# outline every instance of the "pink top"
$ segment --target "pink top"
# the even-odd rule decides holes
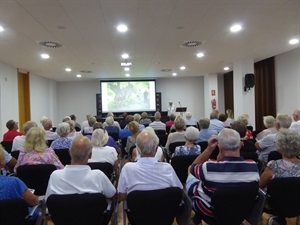
[[[28,165],[45,164],[51,164],[55,165],[57,169],[62,169],[64,168],[63,164],[62,164],[52,148],[47,148],[42,151],[43,152],[33,151],[21,150],[16,164],[14,168],[15,173],[18,166],[24,165]]]

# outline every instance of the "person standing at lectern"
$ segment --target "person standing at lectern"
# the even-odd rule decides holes
[[[168,116],[172,115],[170,114],[173,113],[175,114],[175,107],[172,101],[169,101],[169,104],[167,109],[168,113]]]

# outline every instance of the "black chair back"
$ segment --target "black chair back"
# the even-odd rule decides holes
[[[20,152],[20,150],[15,150],[17,151],[12,151],[11,154],[11,156],[17,160],[19,156]]]
[[[92,170],[97,169],[101,170],[111,181],[113,174],[113,168],[112,164],[111,164],[107,162],[89,162],[88,164],[91,168]]]
[[[208,144],[208,142],[206,141],[202,141],[204,142],[199,142],[198,144],[201,148],[201,152],[202,152],[207,148]]]
[[[179,206],[181,202],[183,193],[181,189],[176,187],[171,187],[165,189],[146,191],[133,191],[128,194],[127,199],[127,216],[129,220],[131,225],[171,225],[173,222],[175,217],[179,211]]]
[[[13,224],[20,225],[25,225],[26,223],[25,217],[28,215],[28,206],[26,202],[22,199],[9,199],[5,200],[0,200],[0,224],[3,225],[15,225]]]
[[[175,151],[176,147],[185,145],[185,144],[184,140],[183,142],[174,142],[169,145],[169,154],[172,155]]]
[[[54,140],[47,140],[47,145],[49,148]]]
[[[27,186],[29,188],[35,189],[34,195],[45,195],[48,184],[49,179],[51,174],[56,168],[54,165],[50,164],[40,164],[36,165],[26,165],[18,166],[17,169],[17,175]]]
[[[87,225],[85,224],[94,225],[106,224],[107,220],[105,212],[107,208],[107,203],[106,198],[103,194],[97,193],[90,194],[84,193],[86,194],[80,194],[58,195],[50,195],[47,199],[46,203],[53,222],[56,225]]]
[[[240,225],[243,221],[245,219],[249,216],[255,204],[258,193],[258,183],[254,182],[241,187],[232,187],[220,188],[216,190],[212,196],[211,201],[213,208],[213,212],[214,218],[211,220],[207,220],[207,218],[203,218],[205,222],[212,225],[215,224],[223,225],[225,224],[236,225]]]
[[[108,132],[108,135],[112,137],[115,141],[118,141],[119,139],[119,134],[114,132]]]
[[[69,153],[69,149],[54,149],[55,153],[58,157],[61,162],[64,166],[70,164],[71,162],[71,157]]]
[[[199,155],[184,155],[180,156],[176,156],[171,159],[171,164],[175,171],[178,177],[181,182],[181,183],[185,184],[186,183],[187,175],[188,175],[187,172],[188,168],[197,157]]]
[[[166,144],[168,138],[168,134],[164,133],[166,134],[163,134],[157,135],[159,139],[159,146],[163,146],[163,148]]]
[[[275,160],[282,159],[282,154],[277,151],[273,151],[269,153],[268,158],[268,162],[272,160]]]
[[[300,177],[294,177],[292,178],[275,178],[271,180],[268,184],[267,193],[267,201],[271,209],[269,210],[265,208],[264,211],[275,216],[282,217],[295,217],[300,215]]]
[[[2,141],[1,144],[5,150],[9,153],[11,153],[12,147],[13,142],[11,141]]]

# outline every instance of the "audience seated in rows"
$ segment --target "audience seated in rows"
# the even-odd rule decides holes
[[[88,162],[107,162],[111,164],[114,168],[116,170],[118,166],[118,154],[115,148],[108,146],[107,145],[108,140],[109,138],[108,134],[106,130],[102,128],[94,129],[91,140],[93,146],[92,150],[92,154]]]
[[[27,133],[25,138],[24,147],[20,152],[17,162],[14,168],[15,173],[18,167],[19,166],[26,165],[47,164],[51,164],[55,165],[57,169],[61,169],[64,168],[63,164],[62,164],[52,148],[48,148],[46,144],[46,139],[45,132],[42,128],[36,127],[32,127]]]
[[[231,124],[231,128],[235,130],[239,133],[241,142],[242,142],[242,145],[240,149],[240,153],[241,155],[249,153],[256,153],[256,149],[255,145],[253,141],[246,138],[247,127],[246,126],[244,123],[238,120]]]
[[[186,140],[185,145],[176,147],[173,156],[188,155],[199,155],[201,152],[201,147],[197,144],[195,144],[196,141],[199,136],[199,131],[197,128],[190,126],[192,127],[188,127],[185,132],[185,138]]]
[[[74,139],[70,148],[71,165],[66,165],[65,169],[54,171],[51,175],[49,180],[48,187],[46,192],[45,199],[47,199],[50,195],[55,194],[63,195],[66,194],[70,194],[95,193],[102,193],[109,199],[113,198],[116,194],[116,190],[111,182],[103,172],[99,170],[92,170],[87,164],[88,160],[91,156],[93,147],[91,142],[88,138],[83,136],[79,136]]]
[[[114,120],[114,114],[111,112],[109,112],[106,117],[104,124],[103,122],[103,127],[106,128],[108,126],[113,127],[117,127],[118,129],[119,130],[114,129],[114,131],[118,133],[118,132],[121,128],[119,122]]]
[[[219,114],[218,110],[213,110],[210,115],[210,122],[209,129],[217,131],[219,133],[224,127],[223,121],[222,123],[219,119],[218,120]]]
[[[219,133],[215,130],[208,127],[210,127],[210,121],[209,119],[204,117],[199,120],[199,127],[200,129],[199,136],[196,142],[198,143],[201,142],[207,142],[209,138],[213,135],[217,135]]]
[[[300,134],[295,131],[287,129],[282,128],[276,135],[275,144],[276,142],[276,148],[278,152],[282,154],[282,159],[269,161],[264,171],[261,176],[259,184],[261,188],[266,187],[268,183],[271,179],[283,177],[300,177],[300,159],[296,157],[300,156]]]
[[[145,127],[145,125],[138,122],[141,120],[141,115],[137,113],[136,112],[133,116],[134,122],[135,120],[138,124],[139,126],[139,132],[143,132],[142,131]]]
[[[58,124],[56,130],[57,133],[60,137],[52,142],[50,146],[53,149],[69,149],[71,145],[72,139],[67,137],[70,131],[70,127],[69,123],[65,122],[61,122],[63,123]]]
[[[197,123],[197,119],[196,121],[193,117],[192,119],[192,113],[191,112],[187,112],[186,114],[185,125],[188,126],[198,126]]]
[[[147,126],[151,123],[152,123],[151,119],[148,118],[148,116],[147,112],[143,112],[141,115],[141,119],[140,119],[139,123],[144,125]]]
[[[59,138],[59,135],[55,132],[52,131],[52,121],[49,119],[47,118],[42,121],[42,125],[45,131],[46,135],[46,140],[55,140]]]
[[[137,150],[141,156],[137,162],[129,162],[125,164],[121,171],[121,172],[118,184],[119,200],[126,200],[129,193],[135,190],[153,190],[166,188],[171,187],[178,187],[182,189],[183,187],[174,170],[170,164],[163,162],[158,162],[155,156],[159,142],[158,138],[154,131],[151,131],[151,128],[145,128],[138,136],[136,142]]]
[[[3,140],[2,141],[12,142],[16,136],[20,136],[24,134],[23,133],[18,131],[19,127],[17,122],[13,120],[9,120],[6,124],[6,126],[8,130],[3,136]]]
[[[276,128],[275,127],[276,120],[275,119],[272,115],[267,115],[269,116],[264,116],[263,119],[263,123],[266,129],[262,130],[261,132],[256,135],[256,141],[258,141],[262,139],[264,137],[269,134],[273,134],[277,132]]]
[[[151,127],[155,130],[162,130],[166,131],[166,123],[165,125],[162,121],[161,123],[161,113],[159,112],[155,112],[154,117],[154,121],[148,125]]]
[[[18,136],[17,136],[14,138],[11,151],[17,151],[23,149],[23,146],[25,142],[25,137],[27,136],[25,136],[29,130],[29,129],[33,127],[37,127],[37,124],[33,121],[28,121],[23,124],[24,135]]]
[[[189,169],[189,173],[186,184],[186,189],[193,203],[193,209],[196,214],[193,221],[197,224],[201,222],[201,217],[205,216],[213,218],[213,215],[211,205],[211,196],[216,189],[229,186],[236,187],[259,181],[259,175],[256,163],[253,161],[244,161],[239,152],[240,146],[240,136],[234,129],[225,128],[219,132],[218,137],[211,137],[208,141],[208,146],[194,161]],[[218,144],[219,150],[218,161],[208,159]]]
[[[119,137],[120,139],[127,138],[127,137],[132,135],[133,134],[129,131],[128,126],[129,123],[134,120],[132,115],[129,115],[125,118],[126,122],[126,126],[122,129],[119,131]]]
[[[184,142],[186,141],[185,136],[185,122],[183,117],[181,116],[177,116],[174,122],[174,127],[176,130],[176,131],[169,134],[167,140],[165,147],[168,151],[169,150],[169,146],[171,143],[178,142]],[[171,128],[172,130],[172,127]]]
[[[255,145],[258,150],[259,157],[258,158],[264,162],[266,164],[268,161],[268,156],[272,151],[276,151],[276,147],[275,143],[276,133],[274,133],[266,136],[260,140],[255,143]],[[276,118],[275,129],[276,127],[277,132],[282,128],[286,128],[287,129],[289,128],[292,121],[291,117],[285,114],[278,114]]]

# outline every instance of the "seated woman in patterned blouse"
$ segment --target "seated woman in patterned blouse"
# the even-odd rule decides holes
[[[14,168],[15,173],[17,168],[17,167],[23,165],[49,164],[51,164],[55,165],[57,169],[61,169],[64,168],[63,164],[62,164],[52,148],[48,148],[46,144],[46,140],[45,131],[42,129],[38,127],[32,127],[26,134],[24,146],[24,149],[20,151],[20,153],[16,164]]]
[[[282,128],[277,134],[275,141],[277,149],[282,155],[282,159],[269,161],[265,170],[261,175],[259,184],[261,188],[266,187],[269,181],[274,178],[281,177],[300,177],[300,159],[296,157],[300,155],[300,133],[292,130]]]
[[[68,137],[68,135],[70,132],[70,126],[67,122],[63,122],[57,125],[56,131],[57,133],[60,137],[52,142],[50,146],[53,149],[69,149],[71,145],[72,139],[73,138]]]
[[[185,138],[186,140],[185,145],[176,147],[173,156],[186,155],[199,155],[201,152],[201,148],[199,145],[195,144],[196,141],[199,136],[199,131],[197,128],[193,127],[188,127],[185,132]]]

